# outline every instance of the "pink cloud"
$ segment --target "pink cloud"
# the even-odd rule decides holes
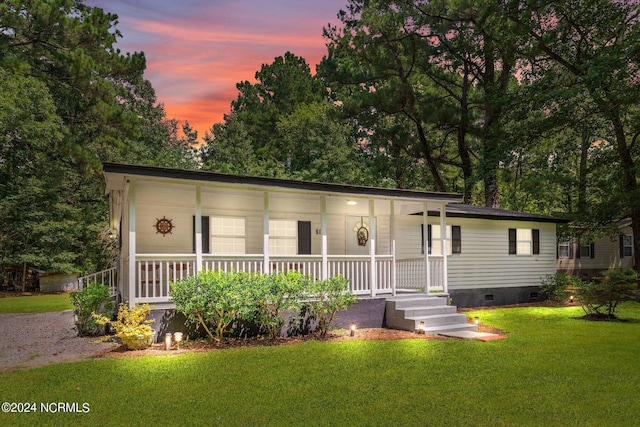
[[[86,0],[88,5],[100,7],[119,16],[118,28],[123,35],[117,46],[124,52],[144,51],[147,61],[145,76],[155,88],[159,103],[164,103],[168,116],[182,121],[187,120],[202,136],[214,123],[222,121],[224,113],[228,113],[231,101],[237,97],[236,83],[246,80],[253,81],[255,74],[263,64],[273,62],[274,58],[288,51],[305,58],[312,71],[326,53],[325,41],[322,37],[322,28],[330,22],[337,24],[336,14],[346,4],[346,0],[327,0],[310,2],[298,0],[192,0],[187,5],[169,0]]]

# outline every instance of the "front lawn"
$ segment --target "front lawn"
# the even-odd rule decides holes
[[[103,359],[0,374],[0,402],[35,402],[38,413],[0,414],[0,425],[324,425],[579,426],[635,425],[640,417],[640,362],[640,305],[623,306],[621,316],[636,320],[629,322],[590,322],[574,319],[583,314],[579,307],[557,308],[517,308],[475,311],[468,315],[480,317],[480,321],[507,331],[508,339],[490,342],[443,340],[309,342],[289,346],[244,348],[177,356]],[[41,413],[41,403],[50,408],[50,402],[76,403],[79,411],[87,402],[88,413]]]
[[[35,313],[57,311],[61,311],[73,308],[68,293],[60,294],[44,294],[32,296],[9,296],[0,298],[0,313]]]

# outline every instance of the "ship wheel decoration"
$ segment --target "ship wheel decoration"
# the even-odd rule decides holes
[[[162,219],[158,219],[157,218],[155,226],[157,235],[158,233],[163,235],[163,237],[168,234],[171,234],[174,227],[172,223],[172,219],[167,219],[164,215]]]

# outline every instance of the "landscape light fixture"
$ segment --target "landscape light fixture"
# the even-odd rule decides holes
[[[475,325],[479,325],[479,318],[477,315],[474,320]]]
[[[425,323],[424,321],[420,321],[419,324],[418,329],[417,327],[416,333],[420,334],[424,334],[425,332]]]
[[[353,322],[351,324],[350,331],[350,335],[352,338],[355,334],[356,325],[355,322]]]
[[[165,336],[165,350],[168,351],[171,349],[171,345],[172,335],[171,333],[166,333]]]
[[[176,332],[175,331],[174,336],[176,343],[177,348],[179,351],[179,347],[181,340],[182,342],[183,333],[181,332]]]
[[[573,303],[574,301],[574,296],[572,295],[570,295],[570,303]]]

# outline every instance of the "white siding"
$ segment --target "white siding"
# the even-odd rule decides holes
[[[530,222],[461,218],[447,218],[447,225],[461,227],[461,253],[450,255],[448,259],[448,289],[462,289],[508,287],[537,286],[541,283],[541,278],[556,271],[555,260],[555,224]],[[399,216],[396,227],[397,233],[397,259],[421,257],[421,232],[422,216]],[[508,255],[508,228],[533,229],[540,229],[540,254],[532,255]],[[430,216],[427,221],[434,227],[439,227],[439,218]]]

